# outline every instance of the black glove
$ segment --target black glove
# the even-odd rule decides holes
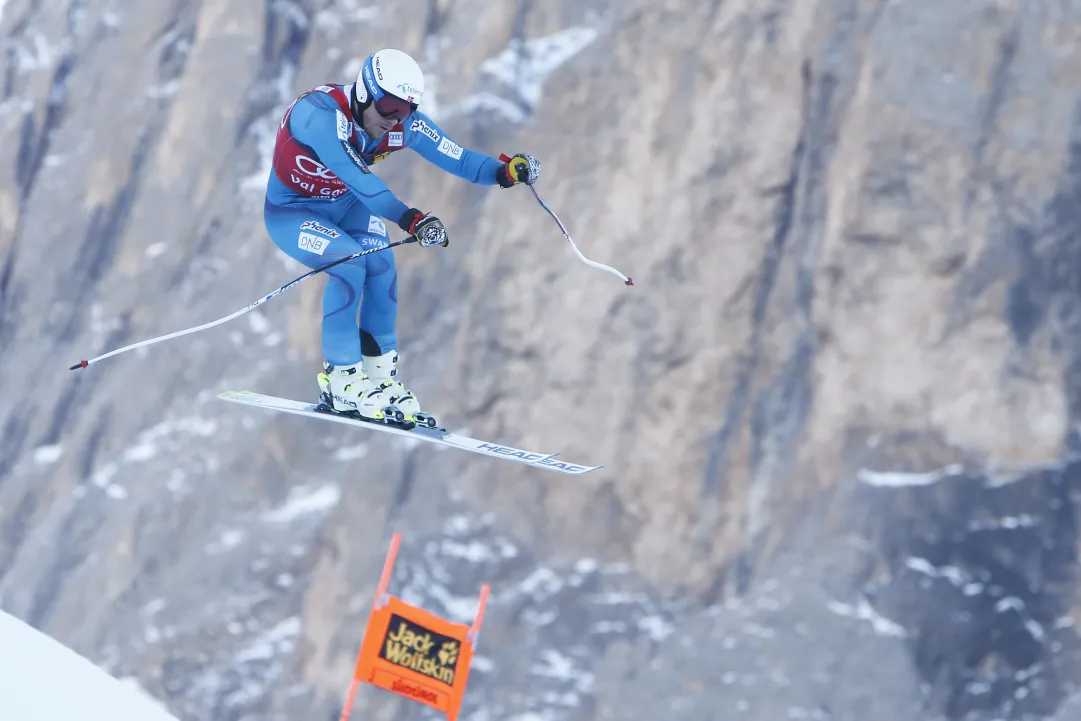
[[[509,157],[504,154],[499,157],[505,164],[496,170],[497,183],[504,188],[509,188],[518,183],[525,183],[531,186],[538,180],[540,168],[540,160],[528,154],[519,154]]]
[[[415,208],[411,208],[404,213],[398,222],[399,227],[414,237],[421,246],[427,247],[435,245],[446,247],[449,243],[445,227],[437,217],[423,213]]]

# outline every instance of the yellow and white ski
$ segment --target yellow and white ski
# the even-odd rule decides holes
[[[269,409],[302,416],[311,417],[389,433],[513,462],[566,474],[578,475],[599,469],[603,465],[591,466],[578,464],[556,458],[560,453],[546,453],[517,448],[452,433],[442,428],[431,428],[420,425],[408,428],[365,420],[319,409],[318,405],[246,391],[226,391],[218,394],[218,398],[232,402]]]

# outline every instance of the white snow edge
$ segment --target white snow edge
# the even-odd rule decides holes
[[[132,687],[131,681],[121,682],[62,644],[10,615],[0,611],[0,717],[5,721],[126,721],[179,721],[147,694]]]

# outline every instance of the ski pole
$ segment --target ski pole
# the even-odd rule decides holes
[[[541,198],[533,185],[528,185],[537,201],[544,209],[555,221],[578,257],[581,261],[590,266],[607,271],[616,275],[624,281],[625,285],[632,286],[633,282],[631,278],[624,275],[614,268],[588,259],[580,251],[577,247],[564,226],[557,216]],[[511,158],[501,153],[500,160],[505,163],[509,162]]]
[[[227,322],[255,308],[300,282],[311,276],[343,263],[350,261],[363,256],[405,244],[416,242],[415,238],[411,237],[377,248],[372,248],[346,256],[319,268],[312,270],[305,274],[282,286],[242,309],[218,320],[198,326],[125,346],[88,360],[83,360],[69,368],[72,370],[84,368],[93,363],[127,351],[157,343],[162,341],[208,329]]]

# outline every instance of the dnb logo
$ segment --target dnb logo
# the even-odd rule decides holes
[[[321,256],[329,245],[331,240],[309,233],[301,232],[298,237],[298,248]]]
[[[454,683],[460,643],[457,639],[451,638],[434,632],[396,614],[391,614],[391,621],[379,652],[379,657],[392,664],[406,668],[451,687]]]

